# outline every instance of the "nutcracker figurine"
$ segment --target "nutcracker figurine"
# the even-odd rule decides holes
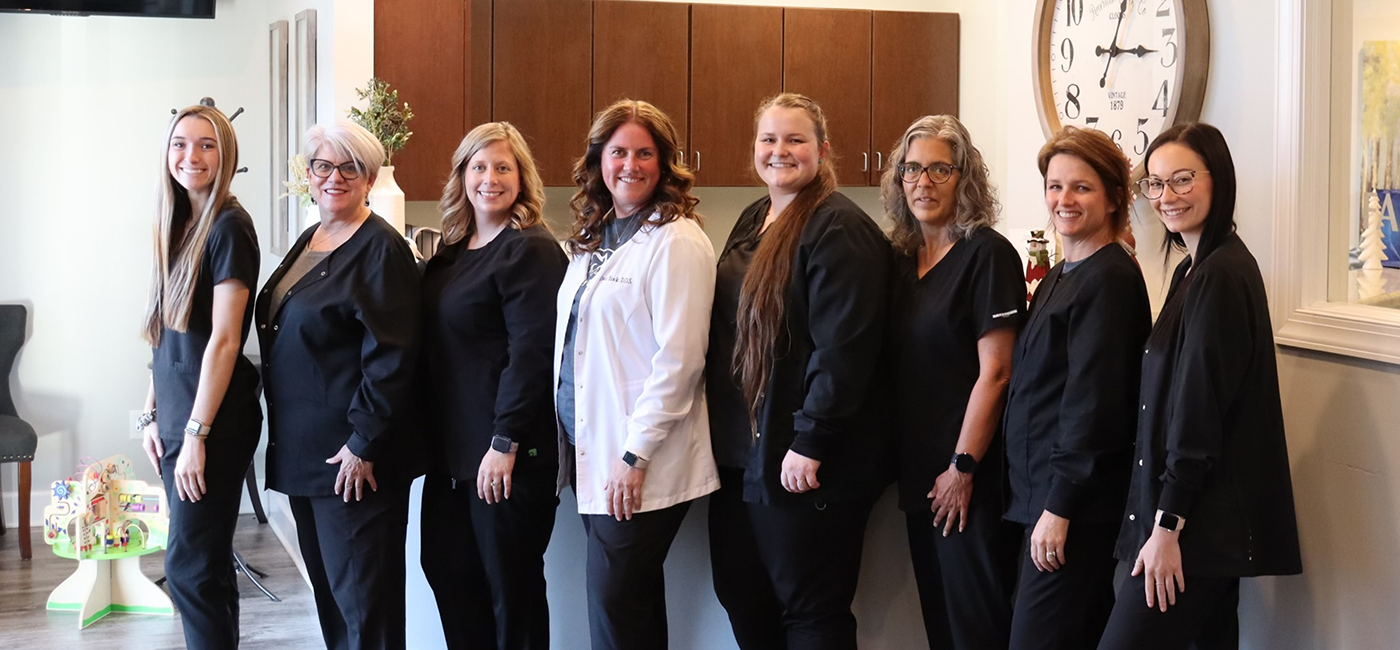
[[[1029,303],[1040,281],[1045,278],[1050,268],[1049,257],[1047,247],[1048,241],[1044,236],[1045,230],[1031,230],[1031,237],[1027,240],[1029,257],[1026,268],[1026,279],[1028,291],[1027,296],[1027,302]]]

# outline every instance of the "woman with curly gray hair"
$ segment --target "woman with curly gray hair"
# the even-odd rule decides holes
[[[1026,306],[1019,254],[993,227],[999,207],[985,164],[964,126],[952,116],[925,116],[912,124],[895,147],[880,190],[894,227],[891,237],[899,257],[892,287],[891,339],[897,420],[900,506],[906,513],[911,553],[930,647],[1007,648],[1020,538],[1015,528],[1002,522],[1002,444],[998,426],[1011,368],[1012,349]]]

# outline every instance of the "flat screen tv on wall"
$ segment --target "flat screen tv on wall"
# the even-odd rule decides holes
[[[38,13],[81,16],[96,15],[196,18],[206,18],[211,19],[215,17],[215,0],[0,0],[0,12]]]

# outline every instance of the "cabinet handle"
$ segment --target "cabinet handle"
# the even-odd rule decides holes
[[[701,157],[700,153],[697,149],[694,153],[695,165],[694,170],[698,172],[701,168]]]
[[[876,169],[877,171],[883,168],[882,156],[882,152],[877,151],[876,154],[877,158]]]
[[[685,166],[686,162],[686,156],[684,150],[678,150],[676,153],[677,160],[676,164],[681,167]]]
[[[862,172],[869,172],[869,159],[868,161],[869,156],[868,152],[863,153],[863,163]]]

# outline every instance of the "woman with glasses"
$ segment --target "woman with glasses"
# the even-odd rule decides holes
[[[407,421],[419,332],[419,276],[414,257],[402,235],[368,208],[367,197],[386,154],[377,138],[358,125],[313,126],[305,136],[311,194],[320,209],[321,222],[304,231],[257,297],[256,310],[268,412],[267,486],[289,496],[301,552],[312,585],[324,640],[328,648],[403,648],[405,644],[405,546],[409,484],[420,473],[413,428]]]
[[[1024,527],[1025,540],[1011,634],[1011,647],[1075,650],[1096,646],[1114,603],[1113,577],[1118,564],[1113,554],[1129,481],[1141,348],[1152,325],[1147,290],[1135,261],[1119,241],[1129,226],[1131,199],[1129,162],[1108,136],[1099,131],[1066,127],[1042,147],[1038,159],[1049,217],[1060,238],[1063,261],[1051,268],[1036,292],[1015,350],[1005,418],[1009,496],[1005,518]]]
[[[1008,647],[1020,530],[1002,520],[1003,447],[999,431],[1004,393],[1010,379],[1012,350],[1026,306],[1020,256],[1012,245],[993,229],[999,207],[984,161],[964,126],[955,118],[945,115],[921,117],[908,128],[891,153],[892,165],[882,178],[881,195],[894,226],[890,237],[899,256],[892,292],[891,337],[898,437],[898,504],[906,513],[908,538],[930,648],[996,649]]]
[[[856,648],[856,621],[850,607],[857,588],[865,528],[873,504],[888,483],[889,454],[876,397],[884,393],[876,379],[886,318],[890,252],[886,239],[867,214],[837,190],[825,115],[811,98],[783,93],[763,103],[756,116],[753,166],[769,193],[746,208],[731,232],[718,265],[707,372],[715,456],[721,468],[721,490],[711,499],[709,525],[714,584],[742,649]]]
[[[1198,123],[1172,127],[1150,144],[1144,162],[1148,175],[1139,185],[1166,227],[1169,244],[1187,255],[1174,272],[1168,296],[1143,352],[1138,427],[1128,502],[1115,555],[1133,566],[1130,577],[1123,583],[1099,648],[1238,648],[1238,606],[1240,577],[1298,574],[1302,571],[1271,324],[1264,285],[1257,263],[1235,231],[1236,175],[1230,152],[1222,134],[1212,125]]]
[[[260,437],[262,420],[256,369],[242,353],[251,325],[251,289],[257,286],[260,257],[253,221],[229,190],[238,164],[238,143],[230,120],[214,107],[190,106],[170,119],[161,153],[160,198],[154,226],[153,269],[143,336],[152,347],[152,372],[145,412],[140,419],[145,451],[164,483],[169,500],[170,518],[165,567],[171,597],[179,609],[187,647],[232,650],[239,643],[239,594],[230,556],[244,479]]]

